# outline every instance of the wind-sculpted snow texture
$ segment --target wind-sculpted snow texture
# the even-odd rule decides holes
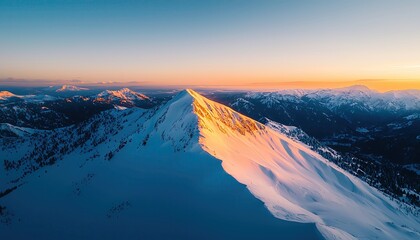
[[[208,100],[194,92],[189,91],[194,98],[194,110],[199,117],[200,135],[200,143],[206,151],[222,161],[223,168],[236,179],[247,186],[250,191],[258,198],[263,201],[273,215],[282,219],[301,222],[315,222],[318,228],[327,239],[415,239],[420,237],[419,231],[420,225],[418,217],[405,215],[398,210],[398,205],[391,201],[380,192],[329,162],[303,144],[293,141],[285,136],[246,117],[220,104]]]
[[[302,223],[314,223],[325,239],[419,239],[419,220],[417,216],[399,210],[398,205],[373,188],[329,162],[306,146],[225,106],[209,100],[189,89],[180,93],[167,103],[158,108],[115,110],[105,111],[80,124],[50,131],[34,131],[12,140],[8,138],[1,139],[0,160],[4,162],[0,177],[0,235],[24,239],[29,236],[45,239],[62,238],[64,232],[68,238],[89,238],[142,237],[146,239],[190,238],[211,239],[264,239],[276,237],[280,239],[319,239],[311,224],[302,224],[287,222],[278,219]],[[262,201],[275,218],[239,183],[244,184],[255,197]],[[87,227],[93,225],[102,232],[89,231]],[[215,159],[221,159],[223,170]]]

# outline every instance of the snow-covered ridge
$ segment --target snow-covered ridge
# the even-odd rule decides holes
[[[201,96],[193,91],[187,90],[194,99],[194,111],[198,116],[198,121],[200,132],[200,144],[205,151],[222,161],[223,168],[238,181],[246,185],[253,195],[262,200],[273,215],[282,219],[301,222],[314,222],[325,238],[330,239],[358,239],[362,238],[371,239],[415,239],[420,236],[419,221],[418,217],[403,213],[398,210],[398,205],[380,192],[326,160],[303,144],[292,140],[282,134],[264,126],[247,117],[242,115],[223,105],[214,102]]]
[[[78,91],[82,91],[89,90],[88,88],[80,87],[73,85],[63,85],[62,87],[56,90],[56,92],[65,92],[69,91],[71,92]]]
[[[0,137],[21,137],[33,134],[36,132],[42,131],[29,128],[20,127],[14,126],[10,124],[6,123],[0,123]]]
[[[25,101],[52,101],[57,99],[57,98],[47,95],[17,95],[12,93],[8,91],[0,91],[0,101],[8,101],[15,98],[16,99],[21,99]]]
[[[206,99],[197,93],[191,90],[187,90],[190,95],[194,97],[194,111],[197,115],[199,119],[199,125],[201,130],[206,130],[213,131],[216,127],[221,133],[227,134],[232,131],[237,132],[244,136],[248,134],[254,135],[257,131],[263,131],[266,126],[238,113],[231,109],[221,104],[216,103]]]

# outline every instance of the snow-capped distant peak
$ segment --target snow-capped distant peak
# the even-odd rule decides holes
[[[63,85],[62,87],[56,90],[56,92],[60,92],[73,91],[79,91],[90,90],[87,88],[85,88],[72,85]]]
[[[48,95],[17,95],[12,93],[8,91],[0,91],[0,101],[10,101],[14,99],[20,99],[29,102],[39,102],[56,100],[56,98]]]
[[[102,92],[97,95],[98,98],[111,99],[116,98],[124,100],[146,100],[150,98],[145,95],[134,91],[133,91],[128,88],[122,88],[124,89],[116,90],[107,90]]]
[[[127,107],[120,106],[116,105],[114,105],[114,109],[122,111],[125,110],[127,110]]]
[[[11,97],[15,97],[18,96],[8,91],[0,91],[0,100],[5,100]]]

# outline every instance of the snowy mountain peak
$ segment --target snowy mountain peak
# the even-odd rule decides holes
[[[56,90],[56,92],[64,92],[71,91],[71,92],[75,91],[79,91],[90,90],[87,88],[80,87],[73,85],[63,85],[62,87]]]
[[[118,90],[106,90],[94,96],[93,97],[94,102],[112,103],[112,104],[125,107],[130,107],[137,106],[143,108],[149,108],[153,106],[153,102],[152,99],[145,95],[131,90],[127,88],[125,88]]]
[[[4,100],[8,98],[18,96],[8,91],[0,91],[0,100]]]
[[[138,93],[133,91],[127,88],[122,88],[124,89],[116,90],[107,90],[102,92],[97,95],[98,98],[112,99],[119,98],[117,99],[128,100],[145,100],[150,98],[145,95],[140,93]]]
[[[56,100],[56,98],[48,95],[17,95],[12,93],[8,91],[0,91],[0,101],[4,101],[23,100],[29,102],[39,102]]]
[[[199,119],[199,125],[202,130],[206,129],[207,130],[213,131],[215,128],[226,134],[229,134],[233,132],[240,133],[241,135],[245,135],[249,134],[253,135],[257,132],[265,129],[264,125],[257,122],[239,113],[224,105],[217,103],[206,98],[194,91],[190,89],[185,91],[192,96],[194,100],[193,106],[195,112]]]
[[[211,148],[205,144],[207,140],[215,137],[206,135],[206,133],[219,133],[227,136],[231,135],[249,137],[259,135],[258,133],[264,131],[265,126],[247,117],[236,112],[228,107],[210,100],[191,89],[180,91],[177,95],[176,95],[156,112],[153,117],[153,128],[148,136],[153,140],[153,136],[161,139],[177,151],[192,149],[196,149],[199,145],[203,148],[207,149]]]

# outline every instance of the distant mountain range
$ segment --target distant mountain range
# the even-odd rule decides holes
[[[0,92],[0,123],[9,123],[17,126],[24,127],[44,129],[52,129],[67,126],[85,120],[102,111],[117,107],[131,107],[150,108],[157,105],[157,102],[143,94],[137,93],[126,88],[115,91],[104,91],[98,94],[85,96],[78,95],[67,97],[54,97],[47,95],[16,95],[10,92],[4,91]],[[71,92],[79,93],[76,90]]]
[[[418,239],[420,235],[418,212],[417,208],[391,198],[341,168],[319,153],[323,152],[339,158],[339,153],[324,146],[295,127],[290,127],[265,119],[266,125],[245,116],[222,104],[209,100],[193,90],[183,90],[167,102],[148,109],[135,107],[123,110],[110,108],[76,124],[57,129],[31,132],[13,137],[1,138],[0,156],[3,164],[0,170],[5,173],[0,182],[0,232],[7,238],[29,238],[34,236],[51,239],[69,236],[80,239],[121,237],[126,238],[245,238],[253,239],[279,237],[294,239],[317,239],[316,234],[308,225],[290,226],[277,219],[302,223],[313,223],[324,239]],[[107,92],[112,98],[122,93],[128,98],[132,91],[124,90],[114,94]],[[273,216],[265,214],[265,210],[255,198],[262,202]],[[161,231],[162,225],[171,226]]]
[[[308,90],[284,90],[276,92],[261,93],[255,92],[251,92],[246,95],[246,98],[253,99],[260,99],[262,103],[271,106],[281,102],[284,100],[300,102],[298,101],[315,101],[322,104],[332,111],[340,111],[341,108],[352,107],[356,110],[363,111],[370,111],[374,112],[388,110],[386,111],[398,110],[396,111],[405,110],[420,110],[420,90],[407,90],[391,91],[383,93],[379,93],[364,86],[358,85],[349,87],[334,89]]]
[[[267,118],[287,125],[296,126],[330,146],[342,151],[355,153],[360,157],[386,161],[403,164],[419,163],[420,147],[420,118],[415,117],[420,114],[420,90],[395,91],[383,93],[374,91],[362,86],[354,86],[349,88],[316,90],[286,90],[274,92],[213,93],[207,96],[224,103],[242,113],[262,122]]]

